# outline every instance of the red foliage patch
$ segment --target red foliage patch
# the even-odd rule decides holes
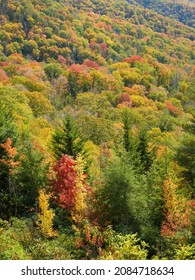
[[[9,82],[9,79],[6,74],[4,70],[0,69],[0,82],[4,83],[5,84]]]
[[[57,61],[62,64],[66,64],[66,58],[65,58],[61,55],[59,55]]]
[[[99,69],[99,65],[94,61],[90,60],[86,60],[84,63],[85,66],[90,68]]]
[[[58,195],[58,200],[59,206],[65,209],[71,210],[75,205],[76,199],[76,173],[75,168],[76,162],[70,157],[66,155],[63,155],[61,159],[57,162],[55,166],[53,166],[53,170],[55,173],[55,179],[52,183],[53,187],[53,191]]]
[[[100,46],[102,53],[105,54],[107,50],[107,47],[105,43],[101,43]]]
[[[75,73],[78,74],[82,73],[84,70],[84,69],[81,65],[77,64],[73,64],[69,67],[69,71],[70,70]]]
[[[2,62],[0,62],[0,65],[3,67],[8,66],[8,63],[4,61]]]
[[[141,56],[135,55],[136,56],[132,56],[130,57],[125,59],[124,61],[130,64],[134,63],[135,62],[145,62],[145,61]]]
[[[95,48],[96,44],[95,42],[90,42],[90,48],[93,49]]]
[[[167,101],[166,102],[166,107],[173,116],[177,116],[182,114],[182,111],[177,107],[175,107],[169,100]]]
[[[129,95],[125,93],[124,93],[122,94],[121,95],[118,99],[117,102],[117,104],[125,103],[130,105],[131,104],[131,100]]]

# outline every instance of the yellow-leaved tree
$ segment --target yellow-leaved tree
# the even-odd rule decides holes
[[[57,236],[57,232],[53,230],[53,219],[55,215],[53,210],[51,209],[49,209],[49,201],[50,195],[45,193],[45,191],[41,189],[39,192],[39,196],[38,199],[40,212],[38,215],[38,219],[37,223],[38,227],[42,234],[46,237],[53,237]]]
[[[85,163],[82,157],[79,154],[76,160],[75,170],[77,175],[76,178],[76,186],[75,201],[75,205],[71,212],[73,221],[75,221],[78,226],[81,225],[82,222],[85,217],[85,211],[87,207],[86,201],[87,197],[87,192],[90,187],[85,183],[86,176],[84,173]]]
[[[191,230],[192,226],[192,222],[191,219],[193,214],[191,204],[190,206],[190,201],[185,197],[179,193],[179,187],[174,181],[169,178],[164,182],[163,188],[165,204],[164,207],[164,211],[166,219],[162,224],[161,227],[161,235],[166,238],[178,238],[181,240],[185,241],[186,237],[190,235]]]

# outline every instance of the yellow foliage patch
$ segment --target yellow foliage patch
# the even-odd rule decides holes
[[[38,215],[38,219],[37,223],[38,227],[42,234],[46,237],[52,237],[57,236],[57,232],[53,230],[53,219],[55,215],[52,209],[49,209],[49,201],[50,195],[46,194],[44,190],[40,190],[39,193],[39,197],[38,199],[40,212]]]

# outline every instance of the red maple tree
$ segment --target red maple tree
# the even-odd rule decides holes
[[[53,166],[53,170],[55,173],[55,178],[52,183],[53,187],[53,191],[58,195],[58,198],[57,198],[59,206],[70,211],[75,206],[76,200],[76,172],[75,168],[76,162],[69,156],[65,155],[64,154],[58,162]]]

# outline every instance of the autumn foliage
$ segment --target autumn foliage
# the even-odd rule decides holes
[[[54,193],[58,194],[57,195],[57,200],[59,204],[60,207],[70,210],[72,210],[75,205],[76,201],[76,169],[75,171],[76,162],[70,157],[65,155],[64,154],[58,162],[53,166],[53,170],[55,173],[55,178],[52,183]]]
[[[135,62],[145,62],[145,60],[140,56],[136,55],[125,59],[125,63],[126,62],[130,64],[133,64]]]
[[[87,185],[86,181],[86,176],[84,173],[84,164],[82,159],[79,155],[75,161],[71,156],[63,155],[59,161],[54,165],[53,169],[55,178],[52,182],[52,189],[55,196],[56,194],[56,199],[60,207],[68,210],[72,215],[73,220],[77,222],[81,221],[82,216],[86,208],[86,203],[87,193],[90,192],[91,187]]]
[[[39,191],[39,196],[38,200],[40,212],[39,211],[37,223],[38,227],[42,234],[46,237],[53,237],[57,235],[57,231],[56,233],[53,229],[53,219],[55,215],[53,210],[51,209],[49,209],[49,201],[50,195],[45,193],[44,189]]]
[[[122,93],[124,94],[121,94],[117,101],[118,105],[119,104],[123,103],[121,104],[127,104],[127,106],[130,106],[131,102],[130,96],[126,93]]]
[[[192,209],[190,205],[190,202],[183,196],[178,194],[178,188],[177,184],[176,184],[170,180],[166,180],[163,187],[164,191],[164,196],[165,204],[164,211],[166,218],[166,220],[162,223],[161,230],[161,235],[165,237],[171,238],[175,237],[182,238],[188,237],[187,236],[190,231],[191,227],[191,223]]]
[[[1,159],[0,158],[0,162],[8,166],[9,167],[9,171],[10,173],[13,172],[14,168],[19,165],[20,162],[17,159],[16,161],[16,157],[18,153],[16,148],[14,147],[12,147],[12,140],[9,138],[7,138],[6,142],[4,144],[0,144],[0,148],[1,147],[3,148],[5,152],[5,156]]]
[[[36,259],[180,259],[195,259],[194,247],[195,235],[195,181],[194,156],[195,152],[194,107],[195,79],[194,54],[194,24],[193,17],[194,5],[193,1],[109,0],[58,1],[54,0],[0,0],[0,11],[0,226],[0,258],[21,258],[25,256]]]

